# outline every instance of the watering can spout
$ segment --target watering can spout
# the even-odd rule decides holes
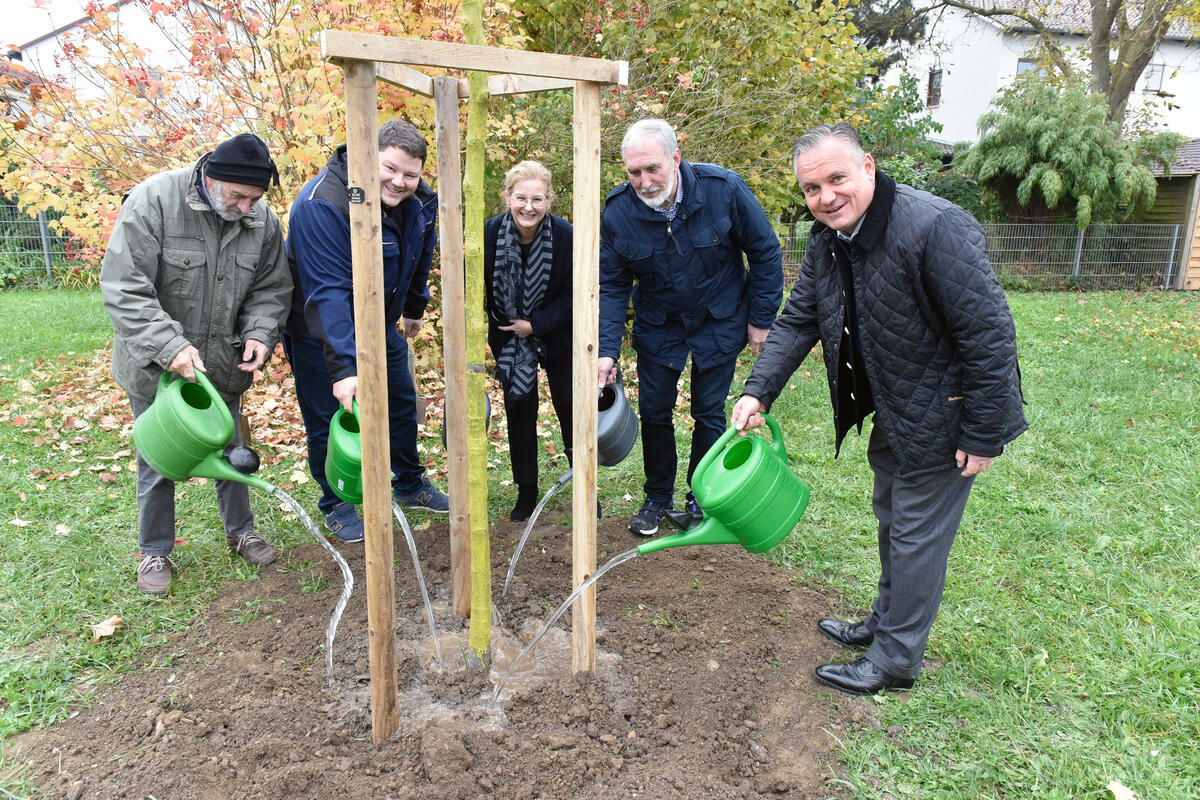
[[[220,453],[213,452],[202,461],[190,473],[191,477],[203,477],[218,480],[234,481],[270,492],[272,488],[271,484],[260,478],[237,471]]]
[[[638,554],[643,555],[661,550],[682,546],[721,544],[740,544],[740,539],[725,527],[716,519],[710,516],[705,518],[698,526],[690,530],[652,540],[637,547]]]

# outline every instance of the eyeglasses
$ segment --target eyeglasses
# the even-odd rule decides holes
[[[519,207],[530,205],[534,208],[540,208],[545,206],[547,202],[546,196],[536,195],[531,197],[520,194],[515,194],[510,197],[513,204]]]

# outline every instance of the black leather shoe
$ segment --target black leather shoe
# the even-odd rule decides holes
[[[830,619],[822,619],[817,625],[818,629],[829,638],[843,646],[851,648],[860,648],[869,647],[873,642],[873,634],[867,627],[864,620],[857,623],[851,623]]]
[[[828,664],[816,668],[815,676],[823,683],[845,693],[853,695],[873,695],[882,690],[900,690],[912,688],[915,679],[888,675],[864,656],[851,662],[842,664]]]

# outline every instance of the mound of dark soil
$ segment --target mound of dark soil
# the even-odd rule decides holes
[[[400,731],[378,749],[372,744],[363,547],[342,545],[358,584],[336,635],[333,678],[325,676],[325,629],[341,588],[341,572],[317,543],[293,549],[257,579],[228,586],[202,619],[159,650],[147,664],[98,691],[93,704],[62,724],[12,738],[6,757],[35,765],[27,775],[55,798],[215,798],[373,800],[408,798],[555,798],[823,798],[840,796],[835,738],[848,728],[873,723],[869,702],[835,694],[814,682],[813,667],[845,654],[813,627],[818,618],[844,610],[771,563],[730,546],[680,548],[639,557],[612,570],[597,583],[598,666],[594,672],[570,675],[568,612],[493,701],[494,680],[568,594],[571,571],[570,532],[562,508],[534,530],[506,597],[499,597],[511,553],[523,526],[500,521],[493,529],[493,571],[497,613],[491,675],[468,665],[467,622],[449,612],[448,525],[443,521],[415,535],[436,611],[444,667],[438,666],[403,534],[395,540]],[[620,518],[601,521],[598,565],[636,545]]]

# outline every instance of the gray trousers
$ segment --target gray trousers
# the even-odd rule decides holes
[[[878,594],[866,623],[875,636],[866,658],[886,673],[898,677],[915,678],[920,671],[930,631],[939,608],[944,589],[948,558],[974,479],[961,476],[961,467],[901,479],[895,475],[897,460],[887,443],[885,431],[875,422],[869,441],[868,460],[874,473],[873,509],[878,521],[878,546],[881,564]]]
[[[137,461],[138,544],[143,556],[166,556],[171,553],[175,540],[175,483],[155,472],[138,452]],[[254,518],[250,506],[248,485],[239,482],[216,480],[216,491],[219,511],[227,538],[237,538],[254,529]],[[240,420],[240,397],[227,404],[234,419],[234,436],[230,444],[241,444]],[[129,397],[135,420],[150,407],[151,402],[130,394]]]

